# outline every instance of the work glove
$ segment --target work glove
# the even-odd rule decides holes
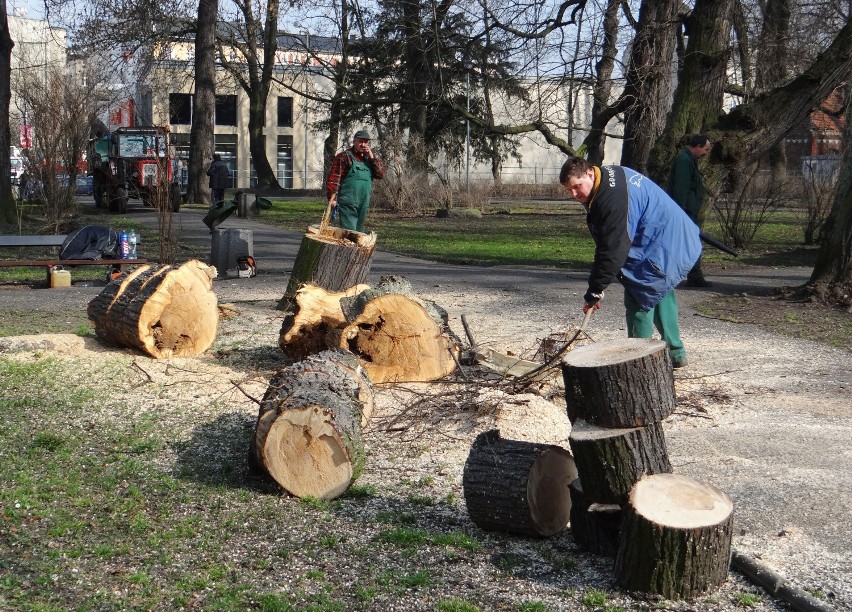
[[[588,290],[584,296],[584,301],[585,303],[583,309],[584,314],[593,309],[596,310],[600,309],[601,306],[600,301],[604,296],[604,292],[597,294]]]
[[[335,220],[338,214],[338,206],[336,203],[332,208],[330,218],[333,222]]]

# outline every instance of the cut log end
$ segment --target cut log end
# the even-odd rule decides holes
[[[341,496],[350,485],[354,475],[346,444],[341,438],[339,432],[330,422],[327,410],[319,406],[308,406],[301,409],[287,411],[279,415],[269,427],[262,450],[265,468],[277,483],[285,483],[287,492],[301,498],[309,496],[329,500]]]
[[[611,365],[644,358],[667,348],[664,341],[639,338],[628,338],[614,341],[596,343],[575,349],[568,353],[563,359],[563,363],[575,367],[592,368]]]
[[[421,305],[405,296],[397,294],[387,294],[368,301],[360,315],[342,331],[340,346],[355,354],[374,383],[410,381],[429,381],[441,379],[455,371],[456,365],[453,354],[458,352],[458,347],[445,336],[439,324],[429,316]]]
[[[645,478],[637,482],[630,494],[629,501],[645,518],[659,525],[682,529],[690,529],[719,524],[727,519],[733,511],[733,501],[727,494],[712,485],[677,474],[667,474]]]
[[[577,471],[571,456],[562,448],[550,448],[539,455],[530,471],[527,487],[530,516],[537,533],[548,535],[556,534],[565,529],[566,517],[570,517],[571,503],[570,496],[565,485],[577,479]]]

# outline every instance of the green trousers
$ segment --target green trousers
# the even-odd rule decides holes
[[[633,338],[652,338],[655,327],[660,334],[662,340],[668,345],[672,361],[679,361],[686,358],[686,351],[679,334],[678,317],[678,309],[674,290],[670,291],[654,308],[646,312],[641,310],[638,304],[626,289],[624,299],[628,337]]]

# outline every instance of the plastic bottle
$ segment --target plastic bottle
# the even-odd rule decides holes
[[[131,228],[128,239],[128,259],[137,259],[137,236],[134,228]]]
[[[129,248],[129,238],[127,233],[124,229],[120,231],[118,239],[119,245],[119,256],[122,260],[128,258]]]

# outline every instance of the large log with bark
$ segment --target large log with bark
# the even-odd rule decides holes
[[[352,355],[339,349],[314,355],[279,372],[272,379],[260,405],[252,451],[253,462],[268,473],[284,490],[297,497],[309,496],[328,500],[341,496],[357,478],[365,465],[366,455],[362,439],[362,427],[372,410],[373,400],[371,383]]]
[[[642,427],[613,429],[600,427],[576,420],[569,437],[569,443],[586,496],[590,502],[605,504],[623,504],[635,483],[644,475],[672,472],[672,468],[668,457],[664,433],[661,424],[656,423]]]
[[[382,277],[378,286],[359,291],[359,286],[345,292],[331,292],[315,286],[303,286],[296,294],[297,309],[292,316],[285,317],[279,337],[279,345],[286,354],[295,358],[327,348],[336,347],[345,348],[355,355],[374,383],[437,380],[451,374],[456,368],[460,342],[449,328],[447,313],[436,305],[413,294],[410,284],[403,276]]]
[[[658,340],[630,338],[592,344],[572,350],[563,359],[562,366],[568,415],[572,423],[579,419],[604,427],[637,427],[660,422],[674,411],[676,403],[671,360],[666,344]]]
[[[721,585],[727,578],[731,552],[733,520],[733,503],[730,497],[716,487],[685,476],[672,474],[659,474],[646,477],[638,482],[630,493],[622,526],[615,566],[615,572],[618,583],[623,589],[655,594],[671,599],[691,599]]]
[[[144,265],[111,281],[88,305],[87,314],[94,324],[97,337],[108,344],[138,349],[155,358],[165,358],[197,355],[208,349],[215,339],[218,327],[219,315],[216,296],[212,289],[212,280],[216,275],[215,269],[197,260],[192,260],[178,266],[162,265],[158,266]]]
[[[568,525],[571,509],[571,500],[567,486],[578,476],[570,452],[558,446],[504,439],[496,429],[480,434],[473,443],[463,471],[463,489],[468,512],[473,522],[483,529],[533,536],[549,536],[563,531]]]
[[[322,232],[318,226],[310,226],[302,239],[285,292],[278,304],[278,309],[288,311],[293,308],[297,291],[305,284],[312,284],[333,292],[344,291],[356,285],[364,283],[369,272],[376,241],[376,233],[367,234],[341,228],[327,227]]]
[[[344,291],[333,292],[312,284],[304,284],[296,291],[293,310],[285,316],[279,336],[279,346],[288,357],[299,360],[326,349],[339,346],[342,329],[348,325],[340,302],[344,298],[352,297],[369,288],[366,284],[357,285]]]

